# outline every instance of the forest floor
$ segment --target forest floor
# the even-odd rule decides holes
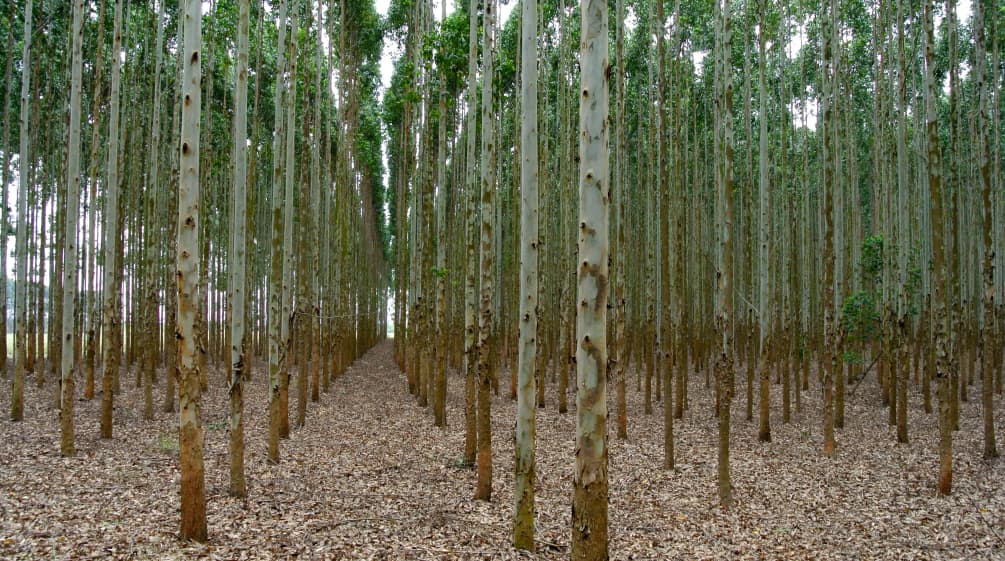
[[[439,429],[408,393],[404,376],[393,364],[390,343],[383,343],[352,365],[308,411],[306,426],[281,443],[281,464],[265,463],[267,389],[261,364],[256,364],[246,395],[248,499],[228,497],[228,404],[223,371],[214,372],[203,408],[210,541],[204,545],[180,542],[176,416],[158,412],[154,421],[142,420],[142,392],[123,374],[123,395],[117,399],[114,440],[98,439],[100,397],[76,403],[76,457],[59,457],[58,413],[52,407],[52,385],[36,389],[33,376],[27,384],[25,422],[0,421],[0,559],[568,559],[575,419],[572,395],[569,414],[557,414],[554,386],[549,384],[548,405],[537,414],[537,555],[511,548],[514,404],[504,395],[493,400],[494,481],[492,502],[472,501],[476,473],[460,464],[464,437],[462,377],[450,376],[447,429]],[[731,453],[736,506],[724,511],[716,505],[716,426],[703,374],[691,376],[690,409],[675,424],[677,470],[662,470],[662,406],[644,416],[640,392],[629,391],[629,440],[610,439],[610,558],[622,560],[728,559],[1005,560],[1005,460],[981,461],[980,408],[976,399],[962,405],[960,431],[956,433],[954,494],[935,497],[937,427],[934,417],[922,413],[919,394],[911,393],[911,444],[898,446],[872,380],[866,380],[848,403],[845,428],[838,431],[838,454],[833,460],[821,456],[821,408],[818,389],[803,393],[803,410],[787,426],[781,423],[780,386],[773,386],[772,443],[757,443],[756,424],[744,420],[744,383],[739,375]],[[3,416],[9,411],[10,387],[6,381],[0,394]]]

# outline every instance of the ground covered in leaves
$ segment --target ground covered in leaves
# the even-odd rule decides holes
[[[510,547],[514,405],[505,394],[493,400],[494,483],[492,503],[471,500],[476,474],[459,463],[463,444],[463,379],[450,377],[447,429],[438,429],[408,393],[404,377],[392,364],[390,343],[384,343],[355,363],[308,412],[306,426],[281,443],[282,463],[274,466],[265,463],[266,391],[263,369],[257,364],[246,395],[249,498],[241,501],[227,496],[227,398],[223,373],[215,373],[203,407],[210,541],[203,546],[178,540],[179,480],[175,416],[158,412],[155,421],[142,420],[142,394],[126,375],[115,413],[115,439],[98,439],[100,396],[77,404],[77,456],[63,459],[58,452],[58,412],[52,408],[52,384],[40,390],[28,380],[25,422],[0,421],[0,559],[568,559],[575,414],[558,414],[551,384],[546,408],[538,411],[537,553],[532,555]],[[689,411],[675,424],[677,470],[662,470],[662,406],[646,417],[638,391],[629,391],[629,440],[610,442],[610,550],[612,559],[948,559],[1005,559],[1005,462],[982,462],[979,403],[964,403],[955,444],[955,492],[950,498],[935,497],[937,427],[934,417],[922,413],[918,394],[911,393],[911,445],[897,445],[871,379],[849,401],[846,427],[838,432],[838,456],[822,458],[819,391],[804,393],[803,410],[784,426],[778,408],[773,411],[773,443],[757,443],[755,424],[744,421],[742,380],[734,406],[732,460],[736,505],[726,512],[716,506],[716,426],[702,374],[691,379]],[[10,387],[7,381],[0,392],[0,408],[9,412]],[[780,386],[773,386],[773,401],[779,402]],[[1001,415],[996,426],[1005,433]]]

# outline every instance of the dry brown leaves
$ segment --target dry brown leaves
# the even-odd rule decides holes
[[[463,441],[463,380],[454,374],[450,381],[447,429],[438,429],[408,393],[403,375],[392,364],[389,344],[382,345],[353,365],[309,411],[307,425],[282,443],[281,465],[265,464],[266,386],[260,364],[246,393],[248,500],[228,497],[227,398],[222,372],[216,372],[203,405],[210,542],[202,546],[177,539],[179,499],[176,416],[158,413],[155,421],[142,421],[142,395],[123,374],[124,394],[117,400],[114,440],[97,438],[100,397],[77,406],[77,456],[68,460],[58,455],[58,413],[50,408],[52,385],[38,391],[31,379],[27,386],[25,422],[0,421],[0,559],[568,559],[575,414],[558,415],[553,385],[549,385],[548,407],[538,411],[537,555],[510,547],[514,404],[503,395],[493,403],[495,478],[492,503],[473,501],[474,472],[459,465]],[[846,427],[838,432],[838,456],[832,460],[821,457],[820,401],[816,390],[804,394],[804,410],[783,426],[778,406],[773,413],[773,443],[756,442],[756,425],[743,420],[742,381],[734,405],[732,452],[736,505],[726,512],[715,505],[716,426],[702,376],[694,376],[690,388],[690,408],[676,426],[677,471],[662,470],[662,411],[643,416],[639,392],[629,391],[629,440],[610,442],[610,548],[612,559],[947,559],[1005,559],[1005,492],[1002,487],[1003,461],[982,462],[979,402],[963,403],[961,429],[956,435],[955,491],[950,498],[935,497],[937,422],[921,411],[919,395],[911,393],[911,444],[899,446],[868,381],[848,406]],[[0,406],[6,416],[10,395],[9,381],[0,392]],[[772,386],[773,402],[780,407],[780,386]]]

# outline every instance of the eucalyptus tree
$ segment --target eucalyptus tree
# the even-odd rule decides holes
[[[898,38],[897,43],[898,69],[898,113],[896,139],[898,211],[898,266],[899,274],[898,329],[897,338],[901,340],[899,347],[906,347],[908,320],[908,281],[907,260],[909,236],[906,231],[906,199],[908,195],[909,165],[906,141],[907,97],[906,52],[905,44],[904,17],[902,11],[902,0],[897,1]],[[907,424],[907,381],[906,362],[891,370],[894,379],[890,380],[891,388],[895,387],[898,401],[892,408],[896,409],[897,440],[901,443],[908,443]]]
[[[479,312],[477,347],[478,358],[477,413],[477,478],[475,499],[491,500],[492,482],[491,413],[491,384],[495,367],[491,359],[491,346],[493,339],[495,245],[495,230],[496,152],[494,128],[495,117],[493,113],[494,43],[496,32],[495,13],[497,0],[485,0],[483,26],[483,53],[481,117],[482,123],[481,152],[481,190],[480,195],[481,211],[479,267],[480,271]]]
[[[998,456],[995,438],[993,385],[995,317],[994,250],[992,235],[993,223],[991,152],[992,145],[989,112],[989,89],[987,85],[987,63],[985,21],[985,0],[976,0],[974,5],[975,65],[975,75],[977,94],[979,98],[977,131],[978,135],[978,162],[981,185],[982,212],[983,280],[983,324],[981,347],[982,403],[983,413],[984,459],[991,459]]]
[[[284,106],[283,115],[286,120],[283,151],[276,151],[274,158],[285,158],[283,183],[282,236],[282,254],[280,336],[282,340],[280,384],[279,397],[279,429],[281,438],[288,438],[290,433],[289,418],[289,391],[293,320],[293,271],[294,213],[295,181],[296,113],[299,34],[296,5],[289,15],[289,23],[291,32],[288,36],[288,89],[283,98]],[[296,423],[298,427],[302,427],[305,420],[304,368],[299,368],[299,387],[301,388]]]
[[[65,235],[66,243],[63,259],[63,296],[61,376],[61,400],[60,415],[61,437],[60,449],[63,456],[75,455],[73,417],[75,372],[74,325],[78,275],[77,263],[78,249],[77,227],[78,223],[78,212],[71,210],[65,213]],[[66,179],[67,190],[65,206],[69,209],[78,209],[80,196],[80,139],[81,133],[82,43],[84,0],[74,0],[71,33],[71,78],[69,108],[69,125]]]
[[[176,271],[177,287],[177,318],[176,335],[179,346],[179,444],[181,475],[181,538],[202,542],[207,540],[205,481],[203,458],[203,434],[200,415],[200,400],[201,388],[195,328],[199,277],[199,239],[200,229],[199,194],[201,86],[201,0],[186,0],[182,6],[183,28],[183,96],[179,164],[181,173],[178,194]]]
[[[956,11],[956,0],[945,0],[944,38],[948,52],[948,143],[943,152],[944,157],[942,179],[945,189],[948,233],[946,239],[948,277],[946,287],[947,304],[951,319],[946,333],[948,354],[949,399],[951,423],[954,431],[959,429],[959,405],[961,390],[965,392],[966,386],[959,384],[962,348],[966,341],[962,300],[967,297],[966,285],[960,270],[961,264],[967,262],[960,257],[965,250],[960,216],[963,206],[963,193],[960,169],[960,131],[961,125],[958,44],[958,25]]]
[[[307,281],[308,291],[308,302],[312,309],[307,318],[311,359],[311,399],[314,403],[320,400],[319,392],[321,365],[321,283],[320,251],[322,236],[320,231],[321,199],[321,137],[324,129],[321,115],[322,107],[327,107],[328,93],[323,90],[322,33],[324,22],[322,3],[318,2],[316,15],[313,69],[314,76],[312,125],[311,144],[310,201],[309,213],[310,273]]]
[[[514,545],[519,549],[534,550],[535,481],[536,477],[535,454],[536,429],[535,408],[536,379],[535,372],[538,330],[538,170],[537,101],[538,95],[537,0],[523,0],[521,16],[521,130],[520,195],[521,201],[520,232],[520,288],[519,309],[520,342],[518,354],[517,411],[515,442],[515,490]]]
[[[33,68],[31,62],[33,28],[32,24],[33,10],[33,0],[26,0],[24,11],[22,70],[19,119],[19,167],[18,171],[19,185],[17,198],[18,218],[16,238],[15,330],[15,368],[12,383],[10,418],[14,421],[22,421],[24,412],[24,399],[23,395],[26,365],[26,339],[27,301],[26,297],[28,261],[27,241],[28,235],[27,225],[28,203],[31,173],[29,147],[31,133],[29,126],[31,115],[31,77]]]
[[[283,235],[282,192],[285,160],[282,156],[283,139],[286,133],[285,106],[284,97],[288,95],[286,83],[288,70],[286,61],[287,21],[289,6],[288,0],[282,0],[279,6],[278,17],[277,78],[275,82],[274,103],[275,126],[272,155],[271,250],[270,268],[268,276],[268,312],[269,405],[268,460],[274,463],[279,462],[279,442],[282,426],[281,389],[286,367],[286,348],[284,336],[283,296],[284,289],[280,282],[283,276]]]
[[[576,347],[577,387],[576,457],[572,514],[572,560],[606,560],[608,556],[608,464],[606,383],[607,373],[607,341],[606,337],[608,272],[609,131],[608,124],[608,29],[607,2],[603,0],[581,0],[580,55],[581,67],[579,134],[580,188],[577,286]],[[669,392],[664,405],[669,409]]]
[[[478,44],[477,37],[479,0],[470,0],[469,10],[468,67],[466,136],[465,158],[466,162],[465,198],[466,202],[466,219],[465,230],[466,248],[464,292],[464,358],[465,392],[465,441],[463,457],[466,464],[475,465],[477,441],[476,382],[477,369],[476,348],[477,319],[476,312],[476,291],[477,281],[475,241],[477,237],[477,214],[475,193],[477,192],[478,180],[476,160],[477,113],[474,109],[477,103],[477,62]]]
[[[673,431],[673,415],[670,395],[672,370],[671,366],[670,291],[670,196],[668,160],[667,133],[669,116],[666,101],[667,91],[665,31],[666,19],[663,2],[657,2],[657,52],[656,63],[658,70],[657,107],[657,147],[658,157],[656,174],[659,215],[659,246],[658,299],[659,345],[661,349],[660,378],[657,382],[657,400],[660,399],[660,380],[662,380],[664,399],[664,416],[663,469],[673,470],[675,466]]]
[[[83,260],[86,265],[86,298],[82,299],[87,316],[86,321],[86,344],[83,367],[85,374],[84,398],[90,400],[94,398],[95,384],[95,360],[97,340],[96,325],[100,316],[98,299],[96,297],[96,255],[97,251],[96,236],[98,209],[96,202],[99,171],[99,149],[101,145],[101,115],[103,83],[102,75],[105,20],[105,0],[100,0],[98,9],[96,45],[94,51],[94,59],[98,62],[94,66],[94,71],[91,83],[91,130],[90,153],[88,160],[88,186],[87,201],[84,206],[87,210],[88,222],[86,230],[87,234],[87,241],[84,247],[86,255]]]
[[[7,287],[8,281],[8,237],[10,216],[10,209],[6,203],[9,199],[8,190],[10,179],[10,166],[12,149],[9,136],[13,99],[13,64],[16,54],[15,50],[11,47],[6,56],[4,79],[3,125],[0,134],[0,148],[3,152],[2,169],[0,173],[0,198],[4,203],[0,208],[0,265],[0,280],[0,315],[3,319],[0,324],[0,378],[7,380],[9,376],[8,365],[7,325],[8,311],[7,303],[8,295]],[[10,17],[7,36],[8,45],[14,47],[14,17]],[[16,8],[12,2],[10,15],[14,15]]]
[[[614,361],[616,392],[617,437],[622,439],[627,438],[627,422],[626,383],[625,376],[629,355],[625,342],[626,314],[627,308],[625,297],[627,250],[625,240],[628,202],[625,178],[627,167],[625,160],[627,156],[625,145],[626,136],[625,127],[625,56],[624,52],[625,12],[624,0],[618,0],[616,4],[616,39],[615,44],[617,65],[616,72],[616,110],[615,167],[612,180],[615,211],[614,234],[616,245],[614,280],[614,308],[615,312],[614,335]]]
[[[158,256],[159,243],[158,236],[147,234],[145,242],[145,255],[147,271],[145,305],[147,326],[145,358],[140,367],[145,371],[143,376],[144,394],[144,419],[153,419],[153,388],[156,366],[155,356],[159,343],[159,321],[158,314],[159,272],[156,263]],[[153,75],[153,97],[152,106],[148,179],[147,184],[150,213],[147,217],[146,232],[153,232],[160,225],[160,218],[157,209],[157,203],[161,188],[159,163],[161,143],[161,70],[163,55],[164,27],[163,23],[164,1],[159,6],[155,22],[156,34],[154,49],[155,64]]]
[[[768,241],[770,227],[769,168],[767,113],[766,66],[767,1],[761,0],[759,9],[760,17],[757,36],[758,62],[758,117],[759,125],[758,170],[759,174],[758,191],[758,366],[759,374],[759,425],[758,440],[764,442],[771,442],[770,421],[770,367],[768,357],[769,306],[768,283],[770,273]]]
[[[248,181],[247,158],[247,91],[250,13],[249,0],[238,0],[237,51],[237,66],[235,74],[234,99],[234,155],[232,229],[229,266],[230,272],[229,285],[231,297],[230,355],[230,494],[237,497],[247,496],[247,487],[244,471],[244,406],[243,383],[245,374],[244,347],[246,304],[246,285],[247,185]]]
[[[289,438],[289,370],[293,360],[293,344],[294,328],[299,326],[294,320],[293,299],[294,295],[293,258],[294,225],[293,220],[293,199],[296,195],[296,165],[295,161],[296,141],[296,112],[297,68],[299,61],[299,33],[297,12],[303,12],[304,4],[297,4],[289,15],[289,67],[289,89],[284,99],[283,116],[286,120],[285,150],[280,156],[286,159],[284,169],[282,204],[282,310],[280,331],[285,359],[283,372],[279,377],[279,437]],[[297,376],[296,416],[294,421],[297,428],[305,425],[307,410],[307,366],[303,360],[296,360]],[[299,283],[299,274],[295,280]]]
[[[179,377],[178,362],[180,349],[176,340],[168,339],[169,351],[165,353],[166,357],[165,380],[162,407],[163,413],[173,413]],[[174,101],[172,112],[172,145],[180,145],[184,83],[180,78],[183,65],[183,49],[176,49],[173,72],[168,73],[173,77]],[[181,176],[180,153],[172,149],[171,154],[172,178],[168,195],[169,203],[168,215],[172,217],[177,214],[178,204],[177,192]],[[171,278],[172,274],[169,268],[165,273],[167,282],[165,286],[166,300],[166,325],[171,326],[177,325],[177,290],[171,290],[175,281]],[[170,247],[177,235],[177,222],[169,218],[167,237],[169,241],[165,248],[165,254],[170,259]],[[179,43],[184,34],[184,17],[179,9],[176,24],[176,36]],[[119,261],[116,282],[121,284],[123,275],[123,263]],[[117,260],[122,258],[122,250],[118,249]],[[121,330],[117,330],[117,337],[121,338]]]
[[[435,296],[435,334],[432,401],[436,426],[446,426],[446,401],[447,369],[446,354],[448,349],[446,337],[446,278],[448,273],[446,259],[446,200],[448,195],[447,172],[447,97],[446,90],[447,74],[444,53],[446,46],[446,36],[445,27],[447,23],[446,2],[441,0],[440,62],[438,62],[437,139],[437,170],[435,212],[436,242]]]
[[[944,213],[940,140],[938,127],[937,92],[935,77],[936,57],[935,53],[933,0],[926,0],[924,4],[924,66],[925,122],[927,153],[926,169],[929,194],[931,198],[930,217],[933,256],[932,269],[934,296],[934,335],[936,374],[938,385],[939,409],[939,439],[940,469],[937,492],[942,495],[950,495],[952,488],[953,465],[952,458],[951,387],[948,343],[950,324],[949,311],[947,307],[947,288],[943,217]]]
[[[424,46],[431,23],[431,1],[424,0],[415,4],[415,21],[417,39],[423,46],[413,51],[418,58],[415,65],[416,77],[416,88],[423,101],[418,133],[419,139],[417,168],[413,181],[414,192],[412,254],[414,258],[413,271],[416,319],[416,333],[412,341],[415,346],[418,405],[426,408],[430,403],[433,372],[432,341],[434,326],[432,295],[433,240],[431,238],[433,188],[432,165],[435,161],[433,154],[433,134],[435,124],[432,118],[433,106],[432,83],[429,62],[431,51]]]
[[[823,429],[823,453],[827,456],[832,456],[835,450],[834,427],[834,375],[843,375],[836,371],[838,363],[838,329],[834,304],[835,265],[834,220],[833,197],[836,162],[833,130],[836,122],[834,113],[833,76],[835,72],[835,64],[833,55],[836,23],[838,17],[836,0],[831,0],[820,7],[823,39],[823,63],[821,68],[823,125],[822,154],[824,169],[823,177],[824,221],[824,261],[823,298],[824,314],[823,387],[824,396]]]
[[[114,380],[118,372],[121,349],[117,344],[120,316],[120,306],[118,274],[122,266],[118,259],[119,219],[119,196],[120,108],[121,66],[119,62],[121,48],[122,0],[116,0],[115,9],[111,58],[108,148],[106,171],[104,222],[103,298],[102,329],[103,350],[102,363],[102,400],[100,430],[102,438],[111,438],[113,431]]]
[[[732,75],[729,59],[732,47],[731,10],[730,0],[716,1],[715,58],[716,86],[714,111],[715,124],[716,186],[717,250],[716,293],[716,324],[720,345],[716,368],[716,393],[718,397],[717,415],[719,432],[718,455],[718,498],[721,506],[728,507],[732,505],[729,444],[730,434],[731,404],[734,392],[733,305],[733,186]]]

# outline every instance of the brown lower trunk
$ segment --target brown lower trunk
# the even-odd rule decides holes
[[[908,443],[907,420],[907,384],[909,376],[909,372],[904,371],[898,376],[897,393],[897,441],[904,444]],[[902,334],[902,338],[899,346],[900,364],[905,365],[909,365],[908,350],[906,342],[906,334]]]
[[[177,374],[176,361],[168,359],[165,371],[165,375],[164,398],[162,404],[162,412],[167,413],[172,413],[174,409],[176,389]]]
[[[617,438],[622,439],[627,439],[627,421],[626,398],[625,364],[627,361],[627,349],[624,343],[622,334],[621,343],[618,347],[618,362],[615,367],[616,381],[615,379],[616,393],[617,433]]]
[[[284,367],[280,375],[280,381],[278,405],[278,412],[279,420],[278,424],[279,432],[279,437],[283,439],[289,438],[290,433],[289,412],[289,395],[290,375],[288,369]]]
[[[321,382],[323,393],[329,393],[332,376],[332,367],[333,361],[331,356],[332,352],[330,342],[326,340],[323,345],[324,349],[321,353],[320,359],[322,360],[321,371]]]
[[[938,376],[939,414],[939,435],[940,471],[938,485],[938,495],[949,495],[952,491],[953,465],[953,455],[952,436],[953,428],[951,410],[951,403],[953,399],[953,389],[949,374],[945,373]]]
[[[747,336],[748,343],[746,376],[746,402],[745,417],[748,422],[753,421],[753,402],[754,372],[756,367],[757,359],[752,349],[753,345],[752,341],[753,335],[752,333]]]
[[[181,424],[179,444],[181,469],[181,537],[204,543],[208,537],[205,513],[206,509],[203,455],[203,430],[198,422],[192,424]],[[182,382],[189,386],[199,384],[196,377],[195,384],[187,379]],[[194,405],[184,399],[183,410]],[[196,416],[198,420],[198,406],[196,401]]]
[[[983,453],[984,459],[989,460],[999,456],[996,446],[994,419],[993,374],[994,369],[992,363],[997,352],[993,350],[993,336],[989,333],[984,335],[984,342],[982,346],[981,365],[981,387],[983,414],[984,444]],[[986,331],[993,332],[992,328],[986,327]],[[986,313],[986,318],[994,313]],[[985,319],[989,322],[994,320]]]
[[[686,387],[685,383],[687,364],[687,352],[683,343],[680,343],[675,346],[675,356],[673,362],[675,379],[673,388],[674,402],[674,419],[683,419],[684,410],[685,392]],[[708,385],[708,372],[706,369],[706,388]],[[677,338],[683,339],[681,336]]]
[[[897,346],[897,342],[893,341],[889,346],[890,357],[887,383],[888,389],[888,425],[892,426],[896,426],[897,408],[897,391],[899,388],[899,379],[904,376],[901,370],[904,366],[900,363],[899,356],[895,356]]]
[[[574,548],[572,557],[573,561],[606,561],[608,557],[608,535],[607,524],[608,502],[608,483],[606,477],[601,477],[581,485],[575,485],[572,512],[572,527]]]
[[[564,358],[558,363],[558,374],[557,389],[559,402],[558,407],[559,413],[568,413],[568,387],[570,374],[574,374],[575,365],[574,362],[574,357],[567,356],[566,353],[562,353]],[[542,386],[543,384],[543,375],[542,377]]]
[[[833,374],[836,366],[829,352],[825,352],[821,365],[824,370],[823,376],[824,406],[824,424],[823,431],[824,435],[823,452],[825,456],[830,457],[834,456],[836,445],[834,431],[834,415]]]
[[[280,462],[279,447],[279,441],[281,437],[281,422],[280,418],[281,412],[280,400],[278,395],[281,391],[280,388],[273,386],[270,390],[270,397],[268,407],[268,411],[269,421],[268,426],[267,459],[268,463],[272,464],[276,464]]]
[[[845,383],[847,378],[846,373],[848,365],[843,359],[841,347],[840,345],[836,355],[837,359],[834,372],[835,392],[835,401],[834,422],[835,428],[844,428],[845,422]]]
[[[61,454],[65,457],[71,457],[75,455],[73,414],[74,408],[74,374],[72,366],[67,375],[62,377],[60,386],[61,392],[61,405],[60,412],[61,434]]]
[[[321,364],[319,336],[319,330],[315,318],[312,317],[308,327],[310,344],[311,360],[311,402],[319,402],[320,398],[320,378]]]
[[[808,347],[804,350],[801,362],[801,366],[802,374],[800,383],[802,391],[809,391],[809,379],[810,361],[809,356],[810,352]]]
[[[922,373],[922,393],[924,410],[926,414],[931,414],[933,410],[931,391],[931,382],[935,377],[936,372],[935,355],[935,347],[934,342],[930,336],[926,332],[925,355],[924,371]],[[925,327],[927,332],[928,326]]]
[[[664,455],[663,468],[667,470],[675,470],[675,461],[673,431],[673,413],[671,400],[672,370],[671,358],[669,352],[665,352],[662,358],[661,371],[664,387],[664,391],[666,398],[663,403],[664,419]]]
[[[154,419],[153,390],[155,365],[152,346],[148,340],[148,345],[144,352],[141,361],[141,366],[137,369],[143,372],[143,390],[144,400],[143,419],[150,420]]]
[[[305,425],[309,378],[311,343],[310,345],[308,322],[298,322],[296,331],[295,332],[300,343],[297,347],[295,356],[297,361],[297,407],[295,425],[297,428],[301,428]],[[304,315],[301,310],[293,313],[299,313],[301,317],[310,317]]]
[[[87,332],[87,341],[85,357],[84,361],[85,381],[84,398],[88,400],[93,399],[95,391],[95,347],[96,345],[94,329],[92,325]]]
[[[428,406],[428,388],[429,366],[429,351],[425,348],[418,352],[418,359],[416,363],[418,399],[417,401],[419,406],[424,408]]]
[[[243,414],[244,408],[243,385],[244,368],[243,361],[234,366],[230,388],[230,404],[231,408],[230,431],[230,483],[229,492],[231,496],[242,498],[247,496],[247,487],[244,466],[245,447],[244,440],[244,425]]]
[[[653,376],[654,370],[652,337],[650,333],[645,336],[645,348],[643,352],[645,363],[644,402],[644,414],[649,415],[653,414]]]
[[[492,490],[492,474],[493,470],[492,461],[491,438],[491,374],[486,367],[479,367],[478,372],[477,401],[477,483],[474,499],[490,501]],[[480,352],[488,352],[488,349],[481,349]]]
[[[770,417],[770,370],[768,361],[767,352],[762,352],[759,362],[759,423],[758,440],[761,442],[771,442]]]
[[[959,431],[959,402],[960,382],[958,373],[958,361],[954,360],[954,363],[957,368],[952,368],[949,375],[950,391],[949,400],[951,425],[953,431]]]
[[[470,466],[475,465],[477,446],[477,435],[476,380],[475,368],[472,362],[474,358],[473,348],[468,350],[465,368],[465,440],[463,458],[464,464]]]
[[[783,424],[788,424],[791,419],[791,375],[792,359],[791,354],[785,353],[780,364],[780,368],[782,375],[782,400],[783,412],[782,420]]]
[[[27,323],[27,341],[26,350],[25,369],[27,373],[35,373],[36,351],[36,323],[32,316]],[[43,387],[44,383],[44,374],[41,368],[37,380],[38,387]]]
[[[112,438],[113,430],[113,396],[114,372],[118,367],[118,361],[115,351],[106,353],[107,357],[103,364],[102,383],[102,399],[100,423],[100,434],[101,438],[106,439]],[[113,344],[113,341],[106,341],[105,344]],[[107,317],[104,321],[110,321]]]
[[[732,371],[734,364],[733,357],[727,353],[720,357],[721,364],[716,375],[718,402],[717,414],[718,420],[718,455],[717,470],[719,505],[725,508],[731,507],[733,502],[730,472],[730,413],[733,394],[733,376]]]

